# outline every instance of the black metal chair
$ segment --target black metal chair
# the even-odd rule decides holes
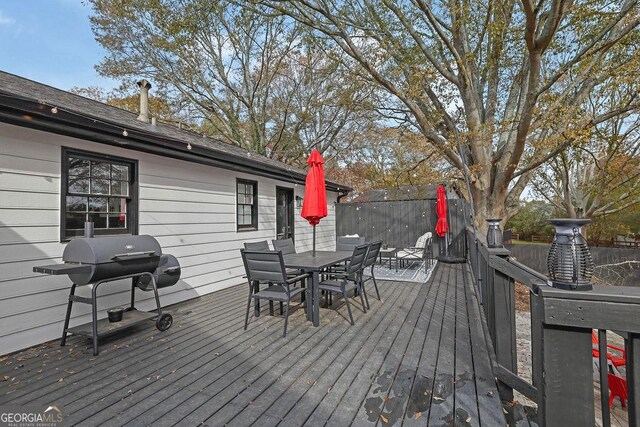
[[[366,312],[366,308],[361,285],[360,274],[368,253],[370,244],[357,245],[353,250],[352,256],[348,263],[344,272],[335,272],[330,274],[335,278],[320,282],[318,288],[329,293],[339,293],[343,296],[348,310],[351,324],[354,325],[354,321],[348,297],[348,292],[355,289],[359,291],[363,311]]]
[[[288,238],[289,239],[283,239],[279,240],[275,239],[272,240],[272,245],[275,251],[279,251],[278,250],[282,251],[283,255],[293,254],[297,252],[296,251],[294,243],[292,239]]]
[[[372,280],[375,288],[378,300],[381,300],[376,280],[374,273],[374,266],[378,257],[381,248],[383,243],[382,241],[379,241],[371,243],[369,251],[363,265],[361,272],[361,285],[367,305],[367,308],[370,308],[365,285],[366,281]],[[364,278],[364,271],[367,267],[371,267],[371,271],[370,276]]]
[[[292,286],[295,282],[304,281],[308,276],[308,274],[304,274],[294,277],[288,277],[284,263],[283,256],[281,251],[253,251],[241,249],[241,253],[249,284],[249,294],[245,319],[245,331],[248,327],[249,313],[252,299],[255,301],[262,299],[284,303],[284,314],[285,320],[283,338],[287,335],[289,307],[292,297],[304,292],[304,288],[300,288]],[[269,287],[263,290],[258,290],[259,283],[268,283]]]
[[[353,251],[356,246],[365,244],[365,237],[338,236],[336,243],[336,251]]]
[[[281,251],[284,255],[293,254],[297,253],[295,247],[295,245],[292,238],[285,239],[280,239],[282,240],[274,239],[272,241],[272,245],[275,251]],[[287,272],[288,276],[295,276],[305,273],[298,269],[287,268]],[[304,302],[305,300],[305,294],[303,293],[301,297],[301,301]]]
[[[245,250],[256,251],[270,251],[270,249],[267,240],[263,240],[265,241],[251,242],[245,242],[244,245]]]
[[[365,244],[365,237],[349,236],[338,236],[336,242],[336,251],[345,251],[352,252],[356,246]],[[346,262],[344,265],[334,266],[328,269],[329,272],[339,271],[343,271],[346,266]]]

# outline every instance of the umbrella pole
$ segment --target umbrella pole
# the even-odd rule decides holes
[[[313,247],[312,256],[315,256],[316,254],[316,227],[314,224],[313,229]]]

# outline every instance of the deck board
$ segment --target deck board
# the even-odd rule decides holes
[[[350,326],[344,301],[334,296],[334,307],[321,309],[321,326],[315,329],[306,319],[301,305],[291,312],[288,338],[281,338],[283,320],[278,316],[269,316],[265,306],[261,317],[252,317],[248,330],[243,330],[247,285],[240,285],[167,308],[174,316],[174,326],[162,334],[150,322],[100,342],[100,356],[91,355],[90,339],[72,336],[62,349],[55,341],[8,356],[0,365],[0,376],[9,375],[9,381],[0,382],[0,404],[58,403],[64,409],[66,424],[117,425],[258,425],[262,426],[335,425],[425,425],[428,419],[432,424],[503,425],[504,421],[480,319],[479,305],[464,266],[439,264],[428,284],[378,281],[382,302],[370,295],[371,308],[364,314],[358,297],[351,299],[356,326]]]

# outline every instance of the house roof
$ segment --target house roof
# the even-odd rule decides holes
[[[355,196],[350,202],[356,203],[371,202],[393,201],[437,199],[437,190],[438,184],[428,184],[426,185],[404,185],[392,188],[370,189],[363,192]],[[445,185],[447,189],[447,197],[451,199],[458,198],[457,190],[451,186]]]
[[[90,140],[98,142],[214,166],[273,178],[289,182],[304,183],[306,171],[248,151],[239,147],[164,123],[151,124],[137,120],[137,114],[5,72],[0,71],[0,121],[13,124]],[[351,189],[337,182],[326,181],[327,189],[344,192]]]

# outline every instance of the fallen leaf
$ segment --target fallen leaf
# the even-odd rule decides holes
[[[1,377],[0,376],[0,381],[4,382],[9,380],[10,378],[10,376],[5,375]]]
[[[422,412],[419,412],[415,414],[415,418],[416,420],[422,417],[423,413],[422,415]]]
[[[0,358],[0,362],[2,362],[8,359],[10,357],[8,356],[3,356],[1,357]]]
[[[381,414],[379,416],[383,422],[383,423],[387,424],[388,423],[388,419],[386,417]]]
[[[60,378],[57,382],[61,383],[64,382],[64,378]]]

